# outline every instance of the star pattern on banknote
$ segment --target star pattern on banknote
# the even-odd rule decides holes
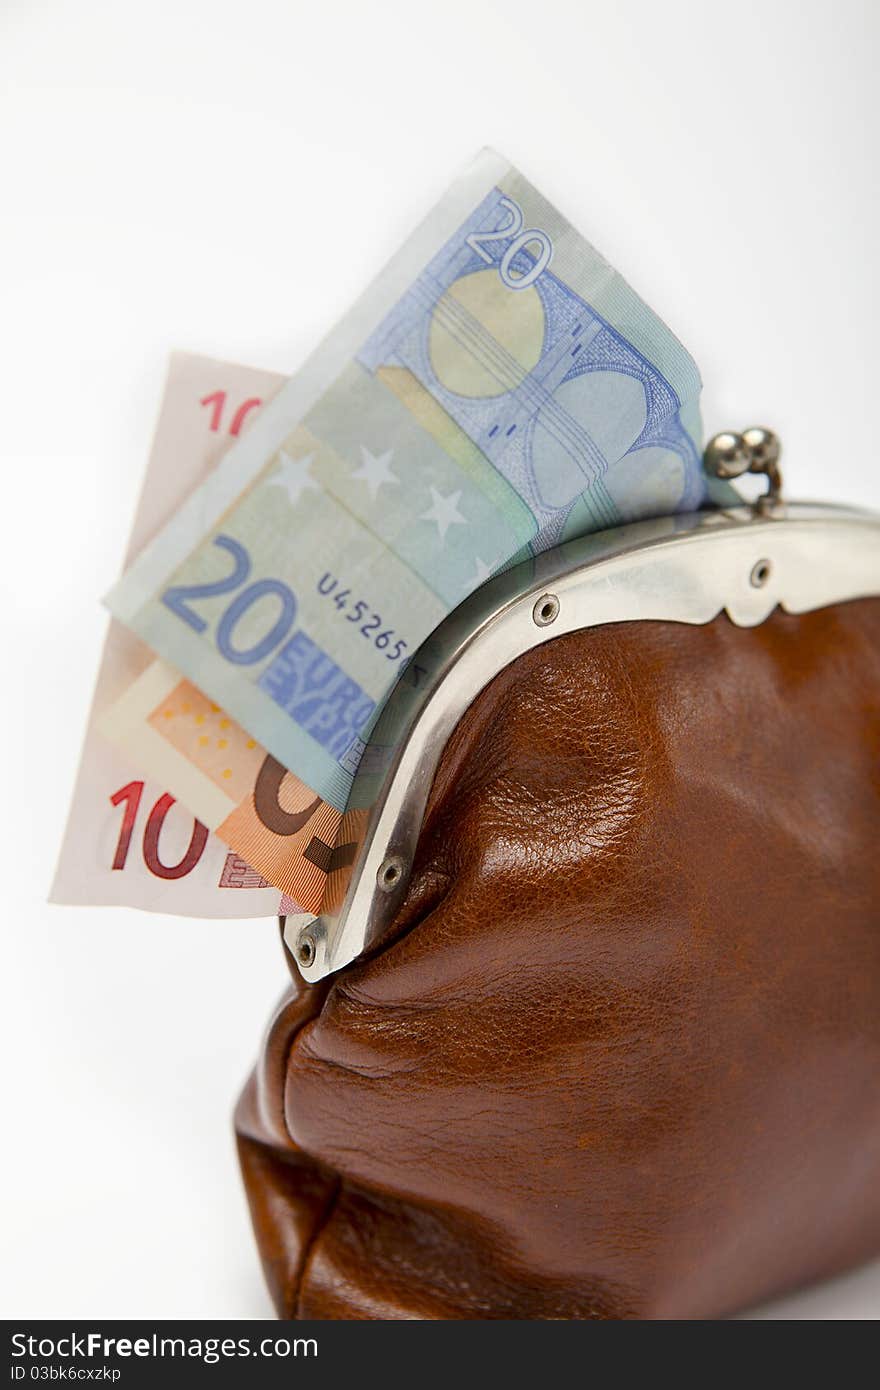
[[[467,520],[457,508],[462,496],[462,490],[444,496],[432,485],[430,489],[432,500],[432,505],[426,512],[422,513],[420,519],[433,522],[437,525],[440,542],[445,544],[446,536],[450,526],[457,524],[468,525]]]
[[[373,500],[377,499],[380,488],[385,483],[400,484],[400,480],[390,467],[394,451],[390,449],[378,455],[372,453],[363,443],[360,447],[361,461],[351,477],[365,482]]]
[[[296,505],[306,490],[319,491],[319,486],[311,476],[310,469],[315,456],[312,452],[296,460],[282,448],[279,450],[280,466],[277,472],[268,478],[266,486],[278,486],[285,490],[291,505]]]
[[[467,582],[467,592],[471,592],[475,588],[483,584],[492,574],[494,569],[494,565],[485,563],[480,556],[476,556],[474,563],[474,570]]]

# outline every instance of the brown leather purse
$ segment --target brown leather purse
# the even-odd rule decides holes
[[[336,908],[315,923],[289,922],[286,937],[294,982],[270,1026],[261,1061],[236,1112],[241,1164],[264,1268],[279,1315],[306,1318],[703,1318],[720,1316],[849,1266],[880,1250],[880,544],[878,520],[839,510],[781,506],[646,523],[577,543],[490,583],[442,628],[375,732],[363,763],[361,832],[336,867]]]

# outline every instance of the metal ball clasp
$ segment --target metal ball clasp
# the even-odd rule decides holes
[[[781,498],[782,478],[779,466],[781,443],[776,433],[766,427],[752,426],[740,433],[725,431],[715,435],[707,444],[704,454],[704,467],[707,473],[722,479],[732,479],[749,472],[766,476],[768,480],[768,491],[756,504],[758,510],[765,510]]]

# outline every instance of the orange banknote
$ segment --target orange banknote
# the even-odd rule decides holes
[[[101,731],[135,766],[146,767],[209,829],[271,883],[282,890],[302,912],[317,915],[342,893],[368,813],[364,809],[341,813],[285,768],[223,710],[167,664],[156,660],[125,692],[99,722]]]

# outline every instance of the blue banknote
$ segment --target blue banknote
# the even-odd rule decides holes
[[[708,498],[700,457],[699,374],[687,351],[619,275],[517,171],[488,151],[453,189],[303,369],[290,381],[124,577],[108,600],[113,611],[328,805],[344,813],[365,736],[412,654],[445,615],[493,573],[575,535],[654,515],[699,508]]]

